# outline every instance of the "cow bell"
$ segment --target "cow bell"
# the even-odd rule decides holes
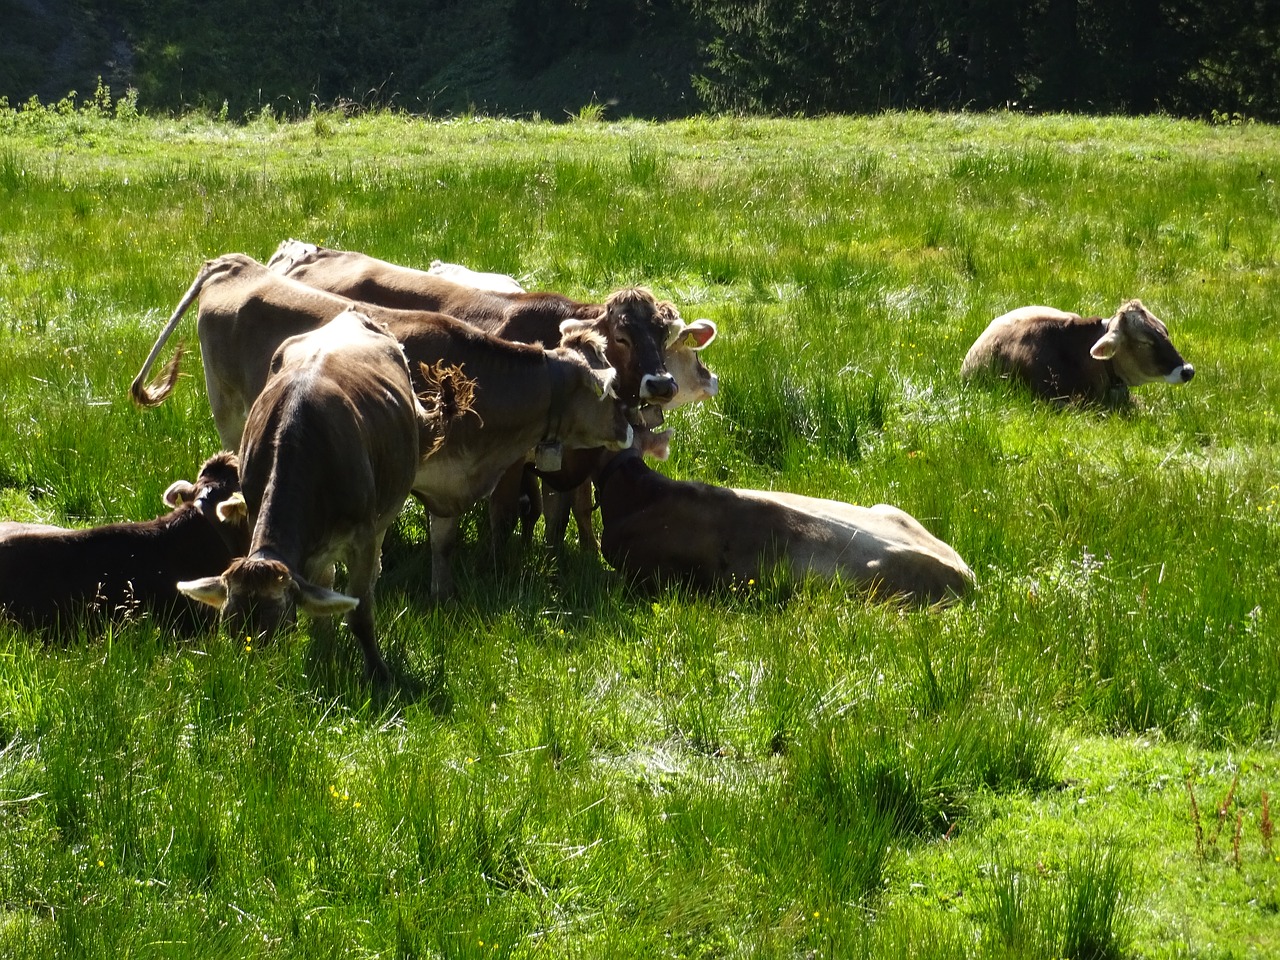
[[[534,464],[536,469],[541,472],[553,472],[561,470],[563,449],[562,444],[557,442],[542,442],[537,445],[534,452]]]

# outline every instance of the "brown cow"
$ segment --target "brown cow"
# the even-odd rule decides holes
[[[218,507],[240,491],[237,458],[223,451],[205,462],[195,482],[176,480],[163,494],[172,511],[150,521],[117,523],[86,529],[67,529],[40,524],[0,523],[0,606],[7,617],[31,629],[53,632],[86,616],[106,620],[131,619],[144,610],[185,630],[208,622],[199,615],[204,609],[187,601],[176,588],[179,581],[218,572],[248,549],[248,529],[243,523],[218,517]]]
[[[351,309],[313,331],[285,339],[271,361],[271,376],[252,406],[242,441],[242,508],[253,531],[249,553],[218,574],[179,584],[181,592],[218,608],[233,630],[269,639],[292,615],[295,604],[315,617],[348,613],[348,625],[362,647],[368,676],[383,682],[391,677],[375,637],[374,596],[383,538],[410,493],[419,464],[422,435],[432,432],[426,413],[414,393],[403,349],[382,325]],[[336,561],[344,561],[348,572],[347,595],[332,590]]]
[[[1076,399],[1118,405],[1128,402],[1130,387],[1160,380],[1179,385],[1192,379],[1194,371],[1174,347],[1164,324],[1135,299],[1123,305],[1111,319],[1089,318],[1043,306],[1028,306],[1007,313],[992,321],[968,351],[960,372],[967,378],[985,372],[1023,382],[1042,398],[1057,400]]]
[[[453,422],[440,449],[422,465],[413,492],[429,508],[432,553],[432,591],[437,596],[445,596],[453,590],[448,560],[456,535],[457,517],[492,490],[509,466],[537,447],[620,449],[630,445],[634,436],[622,404],[611,398],[614,372],[605,359],[603,341],[590,325],[579,321],[563,321],[560,345],[553,350],[506,341],[440,315],[422,314],[439,318],[436,324],[390,325],[411,358],[430,355],[459,368],[476,382],[470,414]],[[594,351],[594,369],[581,361]]]
[[[561,346],[553,350],[508,342],[443,314],[360,305],[360,309],[385,325],[405,347],[416,389],[425,390],[420,365],[443,362],[460,367],[476,386],[472,415],[461,418],[448,433],[439,454],[425,460],[414,491],[440,521],[432,521],[433,591],[441,597],[451,589],[447,558],[454,535],[452,520],[493,489],[504,468],[543,440],[565,446],[614,447],[630,441],[630,429],[610,387],[616,375],[603,356],[603,342],[592,324],[564,321]],[[189,305],[199,296],[199,333],[211,406],[219,434],[237,446],[247,412],[266,382],[272,355],[286,337],[317,328],[353,304],[349,300],[283,277],[243,254],[228,254],[206,263],[168,323],[131,388],[136,401],[149,406],[161,402],[175,387],[179,354],[175,356],[155,383],[143,386],[152,364]]]
[[[837,579],[865,588],[878,597],[898,597],[917,602],[937,602],[965,592],[974,582],[972,571],[949,545],[930,534],[918,521],[897,508],[882,504],[870,508],[787,493],[730,489],[697,482],[672,480],[648,467],[639,451],[633,449],[603,460],[595,478],[603,523],[601,552],[611,565],[640,582],[684,581],[703,588],[745,583],[779,571],[797,579],[809,576]]]
[[[351,305],[349,300],[323,293],[311,287],[281,278],[247,255],[232,253],[205,262],[169,319],[132,384],[131,395],[139,405],[156,406],[171,393],[175,385],[183,349],[179,348],[156,381],[148,386],[145,382],[161,350],[193,302],[199,301],[197,328],[202,353],[207,393],[214,421],[224,448],[238,449],[248,412],[268,378],[270,362],[277,348],[286,338],[318,328]]]
[[[593,525],[592,487],[589,479],[591,471],[599,458],[598,451],[577,451],[569,459],[569,467],[551,475],[543,475],[543,510],[546,542],[554,548],[562,546],[571,509],[576,522],[580,549],[595,554],[599,549]],[[675,334],[665,352],[666,367],[677,381],[677,395],[662,408],[666,411],[714,397],[718,392],[718,378],[702,362],[699,353],[715,339],[718,330],[712,321],[703,318],[686,325],[673,305],[664,301],[659,304]],[[671,430],[659,434],[639,427],[636,435],[643,440],[641,448],[645,455],[666,460]]]
[[[555,347],[561,322],[568,319],[589,320],[606,339],[608,361],[618,372],[618,393],[626,403],[667,403],[676,393],[676,383],[663,366],[663,350],[672,334],[651,293],[641,287],[618,291],[601,304],[582,303],[556,293],[501,292],[464,285],[427,272],[400,266],[357,252],[332,250],[294,240],[285,240],[268,262],[268,267],[285,276],[354,300],[401,309],[438,311],[471,323],[506,339]]]

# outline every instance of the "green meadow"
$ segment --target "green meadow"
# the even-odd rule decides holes
[[[604,122],[589,108],[566,125],[469,117],[439,123],[391,113],[228,123],[200,116],[153,120],[104,102],[0,113],[0,517],[80,526],[160,514],[162,491],[218,448],[194,348],[174,396],[152,411],[133,407],[127,386],[204,259],[236,250],[263,260],[288,236],[423,267],[437,257],[590,300],[640,282],[721,330],[703,356],[721,378],[718,398],[675,414],[670,476],[901,506],[957,549],[979,577],[973,595],[945,609],[899,609],[823,585],[764,582],[714,595],[637,591],[578,549],[492,552],[482,507],[466,523],[454,602],[432,606],[424,515],[411,504],[388,542],[379,590],[379,637],[400,681],[390,696],[369,690],[351,637],[313,638],[307,623],[266,648],[220,633],[179,641],[147,620],[49,641],[0,626],[0,954],[7,957],[680,958],[1265,958],[1280,954],[1280,747],[1280,129],[1151,119],[900,114],[855,119]],[[1197,376],[1189,385],[1139,387],[1131,410],[1049,406],[1009,388],[961,384],[964,351],[993,316],[1032,302],[1103,316],[1133,296],[1162,318]],[[194,310],[180,333],[195,346]]]

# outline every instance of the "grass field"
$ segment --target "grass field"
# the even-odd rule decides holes
[[[459,599],[439,609],[428,603],[424,517],[410,506],[387,548],[378,604],[382,645],[404,681],[390,699],[369,694],[353,642],[313,643],[305,627],[264,650],[223,635],[180,644],[146,621],[52,645],[0,627],[0,954],[12,957],[510,957],[1263,958],[1280,954],[1280,850],[1273,846],[1271,801],[1280,790],[1280,376],[1280,129],[1140,119],[903,114],[800,122],[705,118],[666,124],[541,123],[318,114],[303,122],[119,119],[71,108],[0,114],[0,517],[78,525],[158,515],[164,489],[218,446],[194,356],[174,396],[157,410],[135,410],[126,392],[155,335],[206,257],[237,250],[264,260],[288,235],[422,267],[437,256],[589,299],[640,281],[721,329],[706,358],[722,379],[719,398],[677,415],[670,475],[904,507],[960,552],[980,578],[975,595],[946,610],[904,611],[817,586],[756,585],[712,597],[633,591],[576,549],[493,560],[477,512],[458,562]],[[991,317],[1028,302],[1105,315],[1135,295],[1160,317],[1198,376],[1187,387],[1144,386],[1130,412],[1048,407],[1014,391],[961,385],[962,355]]]

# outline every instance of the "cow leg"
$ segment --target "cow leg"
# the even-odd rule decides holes
[[[593,523],[593,487],[589,479],[573,491],[572,511],[577,524],[580,549],[593,555],[599,553],[599,546],[595,535]]]
[[[503,473],[489,498],[489,514],[492,543],[495,554],[507,544],[521,515],[520,505],[522,482],[525,464],[523,458]]]
[[[531,542],[537,519],[542,516],[543,506],[540,482],[531,464],[526,463],[521,475],[520,506],[521,539],[523,548],[527,549]]]
[[[544,537],[548,545],[554,550],[562,549],[565,537],[572,504],[572,493],[561,492],[544,485],[543,497]]]
[[[456,517],[441,517],[429,513],[429,525],[432,557],[431,580],[431,592],[434,599],[443,600],[454,594],[454,584],[451,573],[451,558],[457,537],[458,521]]]
[[[247,411],[241,399],[229,388],[216,382],[206,369],[206,387],[211,411],[223,450],[238,451],[241,443],[243,429],[247,418]]]
[[[379,531],[372,538],[367,547],[357,548],[348,562],[348,592],[359,600],[358,604],[347,616],[347,625],[360,644],[365,660],[366,676],[376,684],[385,685],[390,682],[391,672],[382,655],[376,639],[374,588],[380,572],[380,558],[384,531]]]

